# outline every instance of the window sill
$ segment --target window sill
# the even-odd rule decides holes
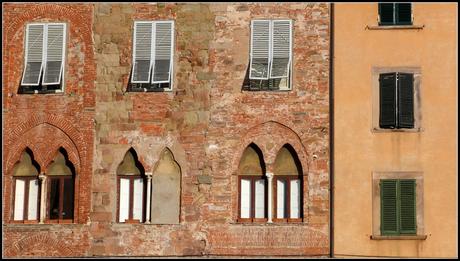
[[[146,92],[151,93],[169,93],[173,91],[172,89],[160,88],[153,88],[149,89],[145,88],[133,88],[128,90],[124,93],[142,93]]]
[[[424,25],[383,25],[367,25],[365,29],[370,30],[420,30],[424,28],[426,26]]]
[[[387,129],[375,128],[375,127],[371,129],[372,132],[377,133],[383,133],[400,132],[406,132],[411,133],[422,132],[425,130],[422,128],[404,129]]]
[[[372,240],[425,240],[427,239],[427,235],[412,235],[394,236],[387,236],[371,235],[370,238]]]

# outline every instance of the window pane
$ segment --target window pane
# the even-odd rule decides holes
[[[38,179],[34,179],[29,181],[29,187],[28,206],[28,220],[36,220],[38,219],[37,215],[38,201],[39,193],[38,195],[39,187],[39,183]]]
[[[285,212],[286,204],[285,205],[286,198],[286,181],[284,180],[277,180],[277,218],[286,218],[286,210]]]
[[[241,206],[240,205],[241,218],[250,218],[251,208],[251,181],[249,180],[241,179]]]
[[[50,211],[49,215],[50,219],[58,219],[59,217],[59,192],[60,188],[59,183],[59,179],[51,179],[50,182],[50,196],[49,201],[50,205],[49,210]]]
[[[14,220],[23,220],[24,212],[24,200],[25,186],[25,182],[24,180],[16,179],[15,197],[14,214]]]
[[[129,218],[129,187],[130,183],[129,179],[126,179],[120,178],[120,188],[119,209],[119,222],[125,222],[125,220]]]
[[[64,180],[64,185],[63,206],[63,210],[62,215],[63,219],[73,219],[74,205],[74,179],[72,178],[67,178],[65,179]]]
[[[265,179],[255,180],[255,218],[265,218]]]
[[[300,180],[291,180],[290,189],[290,218],[300,218],[300,212],[301,196],[300,198],[301,192],[300,194],[301,189],[300,184],[301,184]]]
[[[134,182],[133,204],[133,219],[137,219],[141,221],[142,221],[143,211],[142,213],[143,207],[143,179],[135,179]]]

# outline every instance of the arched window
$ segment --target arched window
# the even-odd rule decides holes
[[[302,167],[295,151],[288,143],[280,149],[275,161],[274,172],[274,204],[275,208],[274,221],[301,221],[302,219],[303,194],[302,173]]]
[[[117,170],[117,178],[118,198],[117,221],[131,223],[143,222],[145,215],[144,206],[146,186],[144,169],[142,165],[138,160],[135,150],[132,147],[125,155]]]
[[[262,153],[260,149],[255,144],[251,143],[245,150],[240,161],[238,171],[239,211],[238,221],[245,222],[266,221],[267,217],[267,183],[265,175],[265,166]]]
[[[75,170],[73,164],[69,161],[67,153],[63,148],[60,148],[56,157],[48,168],[46,175],[47,175],[48,185],[47,216],[50,221],[55,220],[59,222],[73,222],[74,212],[74,198],[75,176]]]
[[[38,221],[39,217],[39,206],[40,184],[38,179],[39,169],[39,165],[34,160],[32,151],[27,148],[23,153],[20,160],[16,164],[13,169],[14,198],[13,221]]]
[[[158,165],[153,173],[152,182],[153,187],[151,197],[151,223],[156,224],[178,224],[180,215],[180,202],[181,174],[179,165],[177,164],[171,151],[166,148],[160,157]]]

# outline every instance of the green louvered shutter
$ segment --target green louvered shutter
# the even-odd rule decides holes
[[[399,25],[411,25],[412,23],[412,12],[411,3],[398,3],[400,4],[395,4],[395,8],[396,24]]]
[[[397,180],[380,180],[380,188],[381,196],[380,194],[381,202],[381,235],[394,235],[398,234],[398,227],[397,194]]]
[[[379,122],[380,128],[396,128],[396,73],[386,73],[384,74],[380,74],[379,80],[380,90],[379,94],[380,98],[380,113]]]
[[[399,73],[398,76],[398,120],[399,128],[414,128],[414,107],[413,78],[413,74]]]
[[[416,234],[416,184],[415,180],[399,180],[400,186],[400,234]]]
[[[379,13],[380,21],[379,19],[379,24],[382,25],[393,25],[394,23],[394,4],[392,3],[379,3],[378,5]]]

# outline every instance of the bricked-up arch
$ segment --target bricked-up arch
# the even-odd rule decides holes
[[[154,169],[152,179],[151,210],[151,223],[156,224],[177,224],[180,222],[181,178],[181,169],[179,165],[176,161],[171,151],[166,147],[161,154],[160,158]]]
[[[5,257],[38,257],[36,256],[45,257],[67,257],[78,256],[78,254],[74,253],[72,246],[65,244],[63,240],[54,236],[47,234],[40,233],[29,236],[22,237],[21,239],[5,249],[4,254]]]

